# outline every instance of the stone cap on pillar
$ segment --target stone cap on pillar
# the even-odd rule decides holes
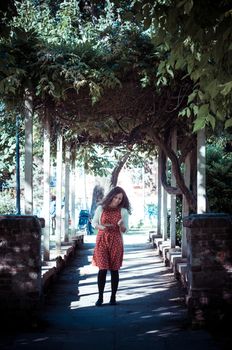
[[[183,218],[183,226],[186,227],[208,227],[206,226],[216,227],[220,226],[227,227],[232,227],[232,215],[224,213],[206,213],[202,214],[192,214],[188,216]]]
[[[0,220],[4,220],[8,219],[7,220],[11,219],[13,220],[18,219],[16,220],[21,219],[34,219],[38,222],[39,222],[41,228],[44,228],[45,226],[45,220],[44,218],[40,218],[35,215],[16,215],[11,214],[7,215],[0,215]]]

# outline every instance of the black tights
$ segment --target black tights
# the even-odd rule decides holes
[[[103,295],[105,286],[107,271],[106,269],[100,269],[98,273],[98,277],[97,279],[98,283],[99,299],[99,300],[103,301]],[[111,300],[115,301],[117,291],[118,287],[119,279],[119,274],[118,270],[110,270],[111,274]]]

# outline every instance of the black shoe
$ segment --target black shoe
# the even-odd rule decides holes
[[[103,302],[103,300],[98,299],[96,303],[94,304],[97,306],[102,306]]]
[[[110,300],[109,304],[112,305],[117,305],[117,303],[115,299],[110,299]]]

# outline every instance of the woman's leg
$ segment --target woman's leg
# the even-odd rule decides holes
[[[106,280],[107,270],[105,269],[100,269],[98,273],[98,277],[97,279],[98,285],[99,297],[96,303],[96,306],[101,306],[103,302],[103,297],[105,285]]]
[[[111,293],[110,304],[112,305],[116,305],[116,295],[118,287],[119,279],[119,271],[117,270],[111,270]]]

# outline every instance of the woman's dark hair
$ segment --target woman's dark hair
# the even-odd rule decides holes
[[[101,203],[102,207],[105,208],[109,207],[114,197],[118,194],[122,193],[123,195],[123,197],[121,202],[119,205],[120,208],[126,208],[131,215],[131,206],[128,198],[125,191],[121,188],[122,187],[117,186],[110,190],[110,191],[103,199]]]

